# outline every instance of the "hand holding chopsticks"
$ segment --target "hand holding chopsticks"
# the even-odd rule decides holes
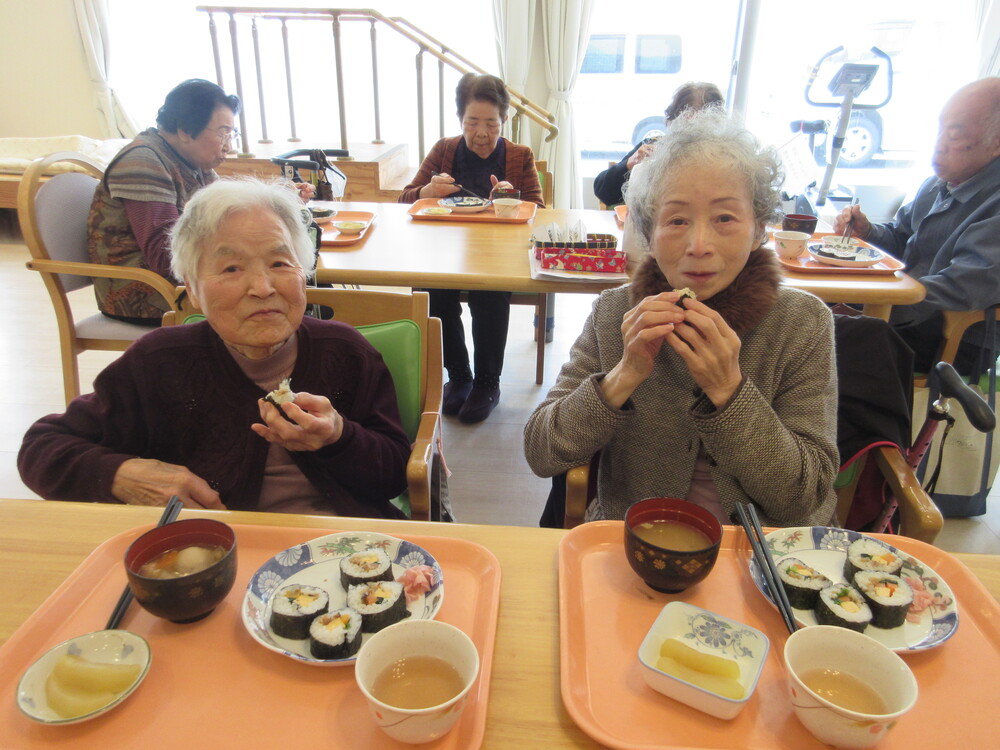
[[[855,215],[853,211],[853,207],[859,204],[858,197],[855,197],[852,202],[850,208],[850,217],[845,226],[842,237],[845,242],[851,239],[853,235],[853,230],[855,219]]]
[[[767,549],[765,537],[754,505],[737,503],[737,511],[741,524],[749,539],[754,557],[764,576],[772,595],[773,600],[782,616],[790,633],[794,633],[799,628],[785,590],[779,578],[773,558]]]
[[[126,585],[105,627],[106,630],[116,629],[134,597],[130,587]],[[172,496],[168,502],[157,524],[159,528],[176,520],[183,505],[178,496]]]

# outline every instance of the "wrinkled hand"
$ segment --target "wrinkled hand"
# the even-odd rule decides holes
[[[737,390],[742,380],[739,357],[742,342],[719,313],[699,301],[687,299],[684,304],[687,309],[684,322],[674,326],[664,339],[684,360],[693,379],[717,408],[722,408]]]
[[[297,391],[295,401],[283,404],[281,408],[284,412],[295,424],[290,423],[280,415],[274,405],[262,399],[259,400],[260,415],[266,424],[252,424],[251,429],[269,442],[277,444],[289,451],[314,451],[338,441],[343,433],[343,418],[326,397]]]
[[[296,182],[294,185],[303,203],[306,203],[314,197],[316,192],[315,186],[308,182]]]
[[[174,494],[180,499],[185,507],[194,508],[225,509],[217,492],[210,487],[207,482],[184,467],[152,459],[134,458],[121,464],[113,480],[111,491],[115,498],[128,504],[155,506],[165,506]]]
[[[858,205],[852,205],[844,208],[836,217],[833,230],[835,234],[842,235],[846,227],[852,216],[854,217],[854,221],[852,229],[852,235],[860,239],[866,239],[871,231],[871,224],[866,215],[863,213]]]
[[[624,349],[622,358],[601,382],[602,391],[609,404],[617,408],[624,404],[638,386],[651,374],[655,358],[675,326],[683,322],[686,315],[684,308],[677,304],[680,294],[674,290],[645,298],[624,315],[621,328]]]
[[[458,192],[459,188],[455,186],[455,179],[446,173],[441,173],[433,176],[428,184],[422,187],[419,193],[420,198],[443,198]]]
[[[652,153],[653,144],[643,144],[637,151],[630,156],[626,163],[627,169],[631,171],[636,165],[642,161]]]

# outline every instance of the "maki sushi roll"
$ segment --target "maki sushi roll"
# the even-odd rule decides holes
[[[297,424],[281,409],[281,404],[295,401],[296,395],[290,388],[290,377],[280,381],[278,388],[269,392],[264,396],[264,400],[272,404],[285,419],[293,424]]]
[[[820,590],[818,602],[814,610],[815,617],[818,624],[840,626],[860,632],[864,631],[872,619],[872,612],[860,593],[852,587],[844,583],[839,583]]]
[[[393,580],[391,561],[384,550],[376,548],[371,548],[348,555],[340,559],[340,567],[341,583],[345,590],[350,586],[370,582]]]
[[[271,629],[275,635],[295,640],[302,640],[308,638],[310,625],[314,618],[328,611],[329,599],[325,591],[316,587],[300,585],[290,585],[279,590],[273,597],[270,624]]]
[[[682,307],[687,308],[687,305],[682,304],[684,300],[690,299],[692,300],[696,300],[697,296],[695,292],[689,288],[686,287],[676,291],[680,293],[677,304]]]
[[[881,628],[894,628],[903,624],[913,599],[913,592],[909,585],[898,576],[868,571],[859,571],[854,578],[855,585],[866,601],[872,613],[872,625]]]
[[[378,581],[348,587],[347,605],[362,615],[362,631],[368,633],[374,633],[409,616],[407,608],[402,584],[394,581]]]
[[[897,575],[902,567],[903,560],[898,554],[879,541],[866,537],[862,537],[852,542],[848,548],[843,573],[846,581],[853,581],[856,573],[861,570]]]
[[[776,565],[780,581],[786,592],[790,603],[793,608],[810,610],[815,608],[821,590],[831,585],[830,579],[796,558],[790,557],[782,560]]]
[[[358,652],[362,643],[362,616],[350,608],[345,608],[318,616],[312,622],[309,629],[309,637],[310,653],[314,658],[327,660],[348,658]]]

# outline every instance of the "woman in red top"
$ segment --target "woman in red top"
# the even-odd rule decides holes
[[[522,200],[545,206],[531,149],[501,137],[501,129],[508,116],[509,96],[504,83],[494,76],[468,73],[459,82],[456,93],[457,112],[462,128],[462,135],[439,140],[427,155],[410,184],[403,191],[398,202],[411,203],[420,198],[443,198],[459,192],[459,186],[486,199],[494,188],[512,188],[520,191]],[[444,388],[442,412],[469,424],[484,421],[499,402],[501,374],[509,320],[510,292],[468,291],[469,303],[473,324],[474,374],[465,343],[458,290],[430,290],[430,314],[442,320],[444,359],[449,378]]]

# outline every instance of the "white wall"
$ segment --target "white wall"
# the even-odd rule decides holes
[[[0,29],[4,30],[0,51],[0,137],[33,137],[77,134],[97,138],[107,137],[103,121],[96,111],[72,0],[0,0]]]

